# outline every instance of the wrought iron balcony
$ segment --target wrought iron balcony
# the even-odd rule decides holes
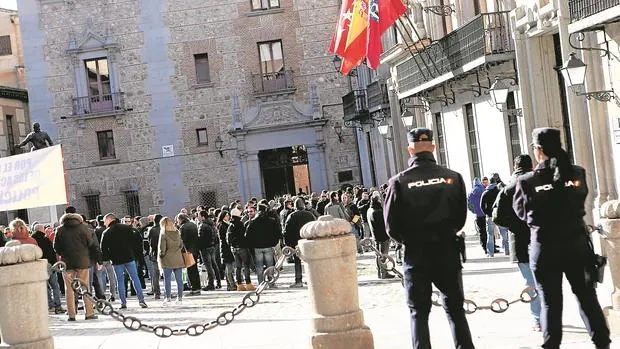
[[[468,23],[438,40],[433,42],[422,51],[415,54],[405,62],[397,66],[399,93],[412,90],[416,93],[434,86],[483,64],[496,61],[505,61],[514,59],[514,47],[510,32],[509,12],[482,13]]]
[[[385,82],[375,81],[367,86],[368,109],[370,113],[389,108],[389,99],[388,95],[387,86]]]
[[[254,94],[270,94],[284,92],[289,92],[295,89],[293,78],[293,70],[285,70],[272,73],[266,73],[252,74],[252,81]]]
[[[366,97],[366,90],[354,90],[343,96],[342,99],[343,103],[344,119],[345,122],[349,121],[360,120],[366,118],[369,114]]]
[[[107,94],[73,98],[73,116],[79,116],[122,112],[125,110],[124,105],[124,93],[122,92]]]
[[[586,18],[597,14],[604,11],[620,5],[620,0],[568,0],[569,11],[570,17],[570,22],[573,23]]]

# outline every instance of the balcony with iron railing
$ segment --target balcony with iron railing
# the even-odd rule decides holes
[[[73,116],[85,116],[96,115],[115,114],[120,113],[125,111],[124,104],[124,92],[118,92],[114,93],[73,98]]]
[[[295,91],[295,87],[293,79],[293,70],[284,70],[277,72],[252,74],[253,91],[255,95],[284,94],[292,93]]]
[[[380,110],[389,108],[389,99],[387,90],[387,86],[384,81],[375,81],[367,86],[367,90],[368,108],[369,112],[372,113]]]
[[[605,23],[620,21],[620,0],[568,0],[568,5],[571,25],[569,27],[569,32],[575,32],[587,29]]]
[[[359,90],[354,90],[348,93],[342,97],[344,117],[343,118],[345,122],[348,122],[357,120],[361,120],[365,118],[369,115],[367,104],[366,90],[361,89]]]
[[[509,12],[482,13],[466,24],[427,46],[420,52],[415,53],[406,61],[396,67],[398,80],[399,93],[414,94],[433,87],[465,72],[487,63],[514,60],[514,46],[510,30]]]

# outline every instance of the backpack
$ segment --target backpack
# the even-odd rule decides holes
[[[498,194],[492,206],[492,214],[491,216],[494,223],[499,226],[510,228],[514,214],[512,206],[512,200],[509,201],[504,188]]]
[[[480,204],[481,206],[482,211],[484,212],[487,217],[492,217],[493,212],[492,209],[497,197],[499,196],[500,189],[497,187],[495,188],[490,190],[486,190],[482,195]]]

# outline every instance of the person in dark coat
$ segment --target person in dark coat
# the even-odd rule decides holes
[[[198,260],[199,256],[199,238],[197,225],[190,220],[188,214],[181,213],[176,216],[176,223],[179,227],[181,236],[185,249],[189,252],[191,252],[195,260]],[[191,291],[187,294],[188,296],[201,295],[201,290],[200,277],[197,264],[197,263],[187,268],[187,274]]]
[[[597,349],[610,349],[610,332],[595,291],[597,268],[595,255],[590,245],[589,234],[583,218],[586,214],[585,203],[588,192],[586,181],[586,171],[582,167],[573,165],[567,153],[561,146],[561,131],[553,128],[536,128],[532,134],[534,156],[538,163],[534,171],[518,177],[513,200],[513,208],[518,218],[526,222],[530,229],[530,266],[534,274],[538,293],[542,304],[541,323],[543,334],[543,348],[560,348],[562,337],[562,310],[563,306],[562,281],[565,275],[579,304],[582,318],[593,342]]]
[[[274,248],[281,238],[280,225],[275,218],[269,215],[269,207],[263,204],[259,204],[257,214],[253,219],[249,221],[246,230],[245,237],[248,247],[254,249],[256,270],[259,284],[263,281],[263,275],[264,269],[274,265]]]
[[[102,289],[105,293],[108,278],[109,280],[110,290],[110,294],[109,301],[114,302],[117,294],[117,281],[114,270],[113,265],[108,261],[103,261],[103,268],[96,270],[95,273],[96,274]],[[94,230],[99,246],[102,239],[102,235],[106,228],[103,221],[103,215],[99,215],[96,217],[97,225]]]
[[[386,255],[389,253],[390,239],[386,232],[383,214],[382,198],[379,192],[375,191],[372,195],[369,208],[366,213],[368,216],[364,219],[368,222],[370,233],[375,241],[377,250],[379,250],[381,254]],[[389,273],[382,265],[380,256],[376,260],[378,276],[381,279],[390,279],[396,277]]]
[[[487,251],[487,241],[486,218],[486,214],[482,211],[480,203],[482,195],[486,189],[479,178],[477,176],[473,181],[472,186],[472,190],[468,196],[468,210],[476,215],[475,226],[476,230],[479,236],[480,241],[483,251],[490,255],[496,251]]]
[[[513,198],[516,188],[517,178],[532,171],[532,160],[530,156],[526,154],[522,154],[515,158],[514,165],[514,170],[511,179],[508,183],[500,192],[493,207],[493,220],[497,225],[507,227],[509,230],[514,242],[511,246],[511,256],[516,259],[519,269],[526,282],[527,286],[531,288],[530,296],[534,296],[535,292],[535,280],[529,264],[529,254],[530,230],[526,223],[517,217],[512,207]],[[540,315],[541,309],[540,300],[537,296],[530,304],[531,313],[534,320],[533,328],[536,332],[541,330],[540,323]]]
[[[215,290],[217,283],[217,288],[221,288],[221,282],[219,276],[220,272],[217,264],[215,260],[216,256],[215,252],[217,239],[217,232],[208,212],[203,210],[198,214],[197,219],[199,222],[198,226],[199,238],[200,254],[203,265],[207,272],[208,278],[208,285],[201,290],[208,291]]]
[[[161,271],[159,267],[158,258],[159,246],[159,242],[161,231],[160,221],[163,218],[161,214],[156,214],[154,217],[153,226],[149,228],[148,232],[149,248],[148,258],[149,258],[152,264],[151,286],[152,288],[151,292],[153,293],[156,299],[161,299],[161,289],[160,285],[161,275]]]
[[[43,258],[47,260],[49,268],[56,263],[56,253],[53,247],[53,243],[45,234],[45,228],[43,224],[36,224],[34,227],[34,232],[32,236],[40,247],[43,253]],[[56,272],[51,272],[48,281],[47,293],[48,297],[48,307],[50,313],[59,314],[64,314],[66,310],[62,308],[61,295],[57,274]]]
[[[104,223],[107,228],[102,235],[101,246],[101,250],[104,262],[110,260],[113,266],[118,283],[118,291],[121,302],[121,309],[126,309],[126,289],[123,281],[126,270],[136,291],[140,307],[147,308],[141,286],[139,280],[135,258],[135,238],[133,230],[130,226],[120,223],[114,214],[109,213],[104,216]]]
[[[234,258],[236,282],[237,282],[237,291],[251,291],[255,289],[251,281],[250,272],[250,254],[245,237],[246,227],[241,218],[242,214],[241,210],[237,208],[233,208],[231,211],[231,216],[232,218],[226,235],[227,241],[231,248]],[[254,210],[254,208],[250,206],[249,210]]]
[[[451,327],[455,347],[463,349],[474,349],[470,331],[463,307],[464,296],[462,285],[461,263],[457,233],[462,229],[466,221],[467,205],[465,186],[461,174],[436,164],[433,154],[434,149],[432,130],[424,128],[415,128],[407,133],[410,155],[409,168],[390,179],[385,202],[384,215],[387,234],[393,239],[405,245],[404,265],[404,280],[411,317],[412,342],[414,348],[431,348],[428,320],[431,308],[432,283],[438,288]]]
[[[300,237],[300,230],[307,223],[315,220],[315,216],[305,209],[305,201],[301,198],[297,198],[295,201],[295,211],[289,215],[284,226],[284,238],[286,246],[296,248]],[[295,275],[295,282],[289,286],[292,288],[298,288],[303,287],[301,261],[297,255],[294,255]]]
[[[227,282],[227,291],[233,291],[237,290],[236,284],[234,280],[234,256],[230,245],[228,244],[226,235],[229,228],[230,215],[227,210],[222,210],[218,216],[216,224],[218,231],[220,242],[220,251],[221,261],[225,269],[225,278]]]
[[[79,278],[88,285],[89,283],[89,271],[91,251],[96,250],[96,244],[89,230],[80,215],[73,213],[66,213],[60,219],[60,225],[57,229],[54,244],[54,248],[56,252],[66,264],[68,278],[65,279],[65,284],[68,319],[70,321],[76,321],[75,295],[69,281],[75,278]],[[86,298],[85,303],[86,320],[96,319],[92,302]]]

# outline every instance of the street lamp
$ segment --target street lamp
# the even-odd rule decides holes
[[[391,126],[388,122],[384,121],[378,126],[378,130],[381,135],[386,139],[388,140],[392,140],[391,133]]]
[[[582,60],[578,58],[574,52],[571,52],[568,59],[564,64],[560,70],[564,79],[567,83],[568,87],[574,88],[576,86],[583,85],[585,81],[587,66]]]
[[[412,128],[414,121],[415,116],[409,109],[405,108],[405,109],[401,116],[401,120],[404,126],[407,130],[408,131]]]
[[[223,157],[223,150],[222,152],[223,145],[223,141],[220,136],[219,134],[216,138],[215,143],[216,148],[218,151],[221,157]]]
[[[491,86],[489,90],[494,103],[497,107],[497,105],[505,104],[507,100],[509,91],[509,86],[505,84],[502,80],[496,77],[494,82]]]
[[[333,62],[335,71],[339,72],[341,68],[342,64],[342,59],[340,56],[336,55],[335,55],[332,61]],[[353,69],[352,69],[348,75],[349,76],[357,76],[357,69],[355,68]]]
[[[580,58],[579,59],[573,51],[567,60],[561,68],[559,69],[562,74],[564,79],[566,82],[568,87],[572,89],[575,94],[579,96],[584,96],[589,100],[594,99],[603,102],[608,102],[615,98],[617,104],[620,108],[620,102],[616,97],[616,95],[613,89],[607,90],[588,92],[579,92],[575,87],[584,85],[586,76],[587,66]]]

